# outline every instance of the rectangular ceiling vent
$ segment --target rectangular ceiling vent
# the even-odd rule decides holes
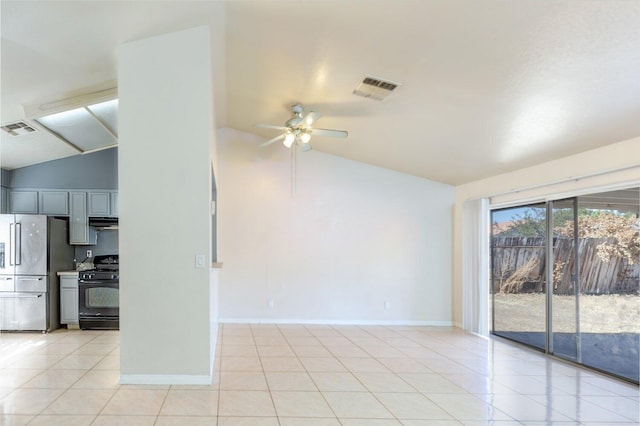
[[[352,93],[356,95],[381,101],[391,94],[395,89],[401,85],[400,83],[369,76],[365,76],[363,80]]]
[[[11,123],[1,126],[1,129],[7,133],[12,136],[20,136],[35,132],[37,131],[37,129],[23,121],[19,121],[17,122]]]

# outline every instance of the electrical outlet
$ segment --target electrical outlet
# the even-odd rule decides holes
[[[86,256],[87,258],[91,258],[92,256],[92,250],[86,250]]]

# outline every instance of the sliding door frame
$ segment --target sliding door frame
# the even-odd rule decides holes
[[[571,362],[581,367],[600,372],[637,385],[638,382],[628,377],[600,368],[594,365],[583,363],[581,325],[581,292],[580,271],[582,267],[580,259],[580,243],[578,223],[580,197],[598,193],[638,187],[640,182],[624,183],[605,187],[585,189],[571,193],[559,194],[555,197],[535,198],[524,199],[507,203],[500,203],[493,205],[489,205],[489,215],[492,224],[493,212],[501,210],[523,208],[542,204],[546,205],[545,243],[546,247],[545,258],[545,292],[546,302],[545,307],[546,323],[545,348],[518,341],[496,333],[495,289],[494,276],[494,237],[493,226],[490,227],[489,268],[491,275],[491,297],[492,305],[489,311],[491,315],[490,322],[491,326],[490,335],[508,340],[545,353],[550,356]],[[570,271],[575,300],[575,340],[576,358],[571,358],[567,355],[555,353],[558,348],[554,348],[554,316],[553,312],[554,268],[554,226],[553,222],[554,204],[562,201],[571,201],[573,208],[573,266]]]

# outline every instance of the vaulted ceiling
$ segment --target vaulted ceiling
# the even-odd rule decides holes
[[[566,2],[541,0],[443,0],[171,1],[1,1],[1,125],[24,119],[38,127],[24,112],[24,107],[117,86],[117,49],[121,43],[206,24],[211,28],[216,125],[255,133],[269,139],[278,131],[255,128],[255,123],[283,124],[289,117],[289,105],[298,102],[322,114],[318,127],[349,130],[348,139],[313,138],[313,146],[316,150],[454,185],[533,165],[541,162],[640,136],[640,1],[592,0]],[[15,168],[77,153],[43,130],[26,136],[12,137],[2,132],[1,161],[3,168]],[[366,74],[403,83],[388,99],[377,101],[355,96],[353,90]],[[286,149],[280,143],[262,149]]]

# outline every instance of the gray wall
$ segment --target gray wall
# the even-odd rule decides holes
[[[118,180],[117,147],[93,153],[69,157],[11,170],[2,169],[1,180],[2,186],[14,188],[61,189],[103,189],[116,190]],[[93,255],[118,254],[118,230],[106,230],[98,233],[97,245],[91,246],[75,246],[75,259],[79,262],[86,258],[86,249],[92,249]]]
[[[1,169],[0,180],[1,187],[2,186],[7,186],[7,184],[9,177],[9,171],[5,170],[6,169]]]
[[[118,239],[118,230],[104,230],[98,232],[97,245],[89,245],[75,246],[75,258],[77,262],[82,262],[86,256],[86,250],[91,249],[93,256],[100,255],[104,255],[119,254]]]
[[[117,189],[118,175],[118,148],[113,148],[84,155],[77,155],[21,168],[6,171],[2,170],[2,186],[13,188],[76,189]]]

